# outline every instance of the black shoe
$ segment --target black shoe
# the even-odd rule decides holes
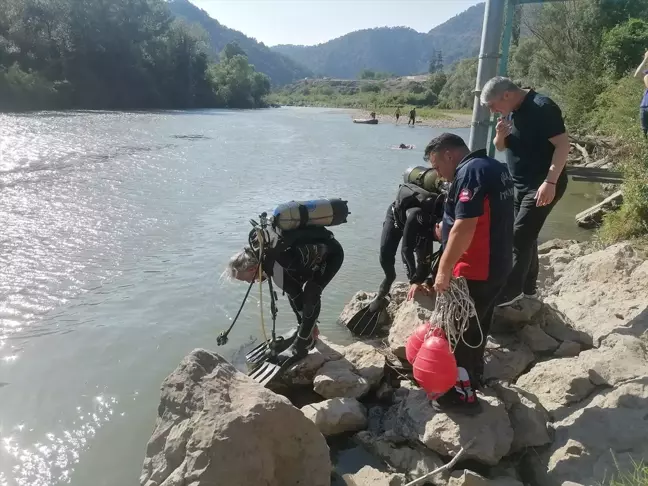
[[[467,402],[465,396],[461,394],[454,387],[443,395],[431,401],[431,404],[434,410],[439,413],[451,413],[456,412],[471,416],[479,414],[482,410],[481,403],[475,393],[471,391],[471,396]]]
[[[497,307],[505,307],[510,306],[518,302],[524,298],[524,293],[514,294],[506,294],[501,294],[499,298],[498,297]]]

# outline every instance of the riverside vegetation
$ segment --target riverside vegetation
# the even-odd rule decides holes
[[[244,51],[234,43],[228,44],[222,51],[218,62],[211,58],[208,36],[201,28],[173,17],[164,0],[116,0],[109,2],[98,0],[4,0],[0,17],[0,110],[78,108],[101,109],[138,109],[218,107],[251,108],[265,106],[264,96],[270,91],[270,79],[249,64]]]
[[[554,98],[563,110],[571,134],[607,137],[616,140],[613,163],[624,175],[624,202],[620,210],[606,216],[596,237],[604,245],[627,239],[645,238],[648,233],[648,147],[640,128],[638,108],[644,84],[631,76],[648,46],[648,0],[567,0],[539,6],[518,6],[509,61],[509,75],[523,87],[532,87]],[[477,69],[477,58],[463,59],[448,68],[425,75],[385,79],[382,73],[364,72],[359,80],[304,80],[275,91],[270,98],[273,102],[288,105],[370,108],[380,113],[393,113],[397,105],[405,117],[411,107],[415,106],[419,117],[443,117],[443,109],[471,109],[474,100],[473,93]]]

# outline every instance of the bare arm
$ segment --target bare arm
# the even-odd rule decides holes
[[[557,181],[566,164],[570,149],[570,142],[566,132],[548,139],[553,144],[555,148],[552,159],[551,165],[548,172],[546,180],[551,183],[555,184]]]
[[[644,69],[648,63],[648,52],[646,52],[644,56],[644,58],[641,63],[637,68],[633,76],[637,78],[642,77]],[[644,82],[646,82],[645,75],[644,77]]]
[[[479,217],[463,219],[456,220],[450,232],[447,245],[442,254],[439,266],[438,273],[444,275],[451,275],[454,267],[461,257],[469,248],[473,238]]]

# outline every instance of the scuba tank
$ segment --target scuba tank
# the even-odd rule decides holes
[[[403,225],[406,220],[406,213],[409,209],[417,207],[429,206],[429,203],[439,201],[439,197],[442,192],[441,179],[435,169],[418,166],[413,168],[408,168],[403,175],[404,184],[400,185],[393,207],[397,226]]]
[[[441,179],[437,171],[434,169],[421,166],[409,167],[403,174],[403,179],[405,184],[414,184],[428,192],[435,193],[441,192],[440,188],[441,186]]]
[[[292,201],[280,205],[274,210],[272,220],[272,226],[282,231],[287,231],[309,227],[316,227],[335,226],[347,222],[347,218],[350,213],[347,204],[349,202],[337,198],[331,199],[322,199],[306,201]]]

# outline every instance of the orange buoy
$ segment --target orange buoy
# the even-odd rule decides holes
[[[441,394],[446,392],[452,388],[456,383],[458,370],[455,358],[450,349],[448,342],[444,337],[438,335],[434,335],[425,339],[418,352],[413,367],[413,373],[414,377],[419,384],[427,393],[434,394]]]

